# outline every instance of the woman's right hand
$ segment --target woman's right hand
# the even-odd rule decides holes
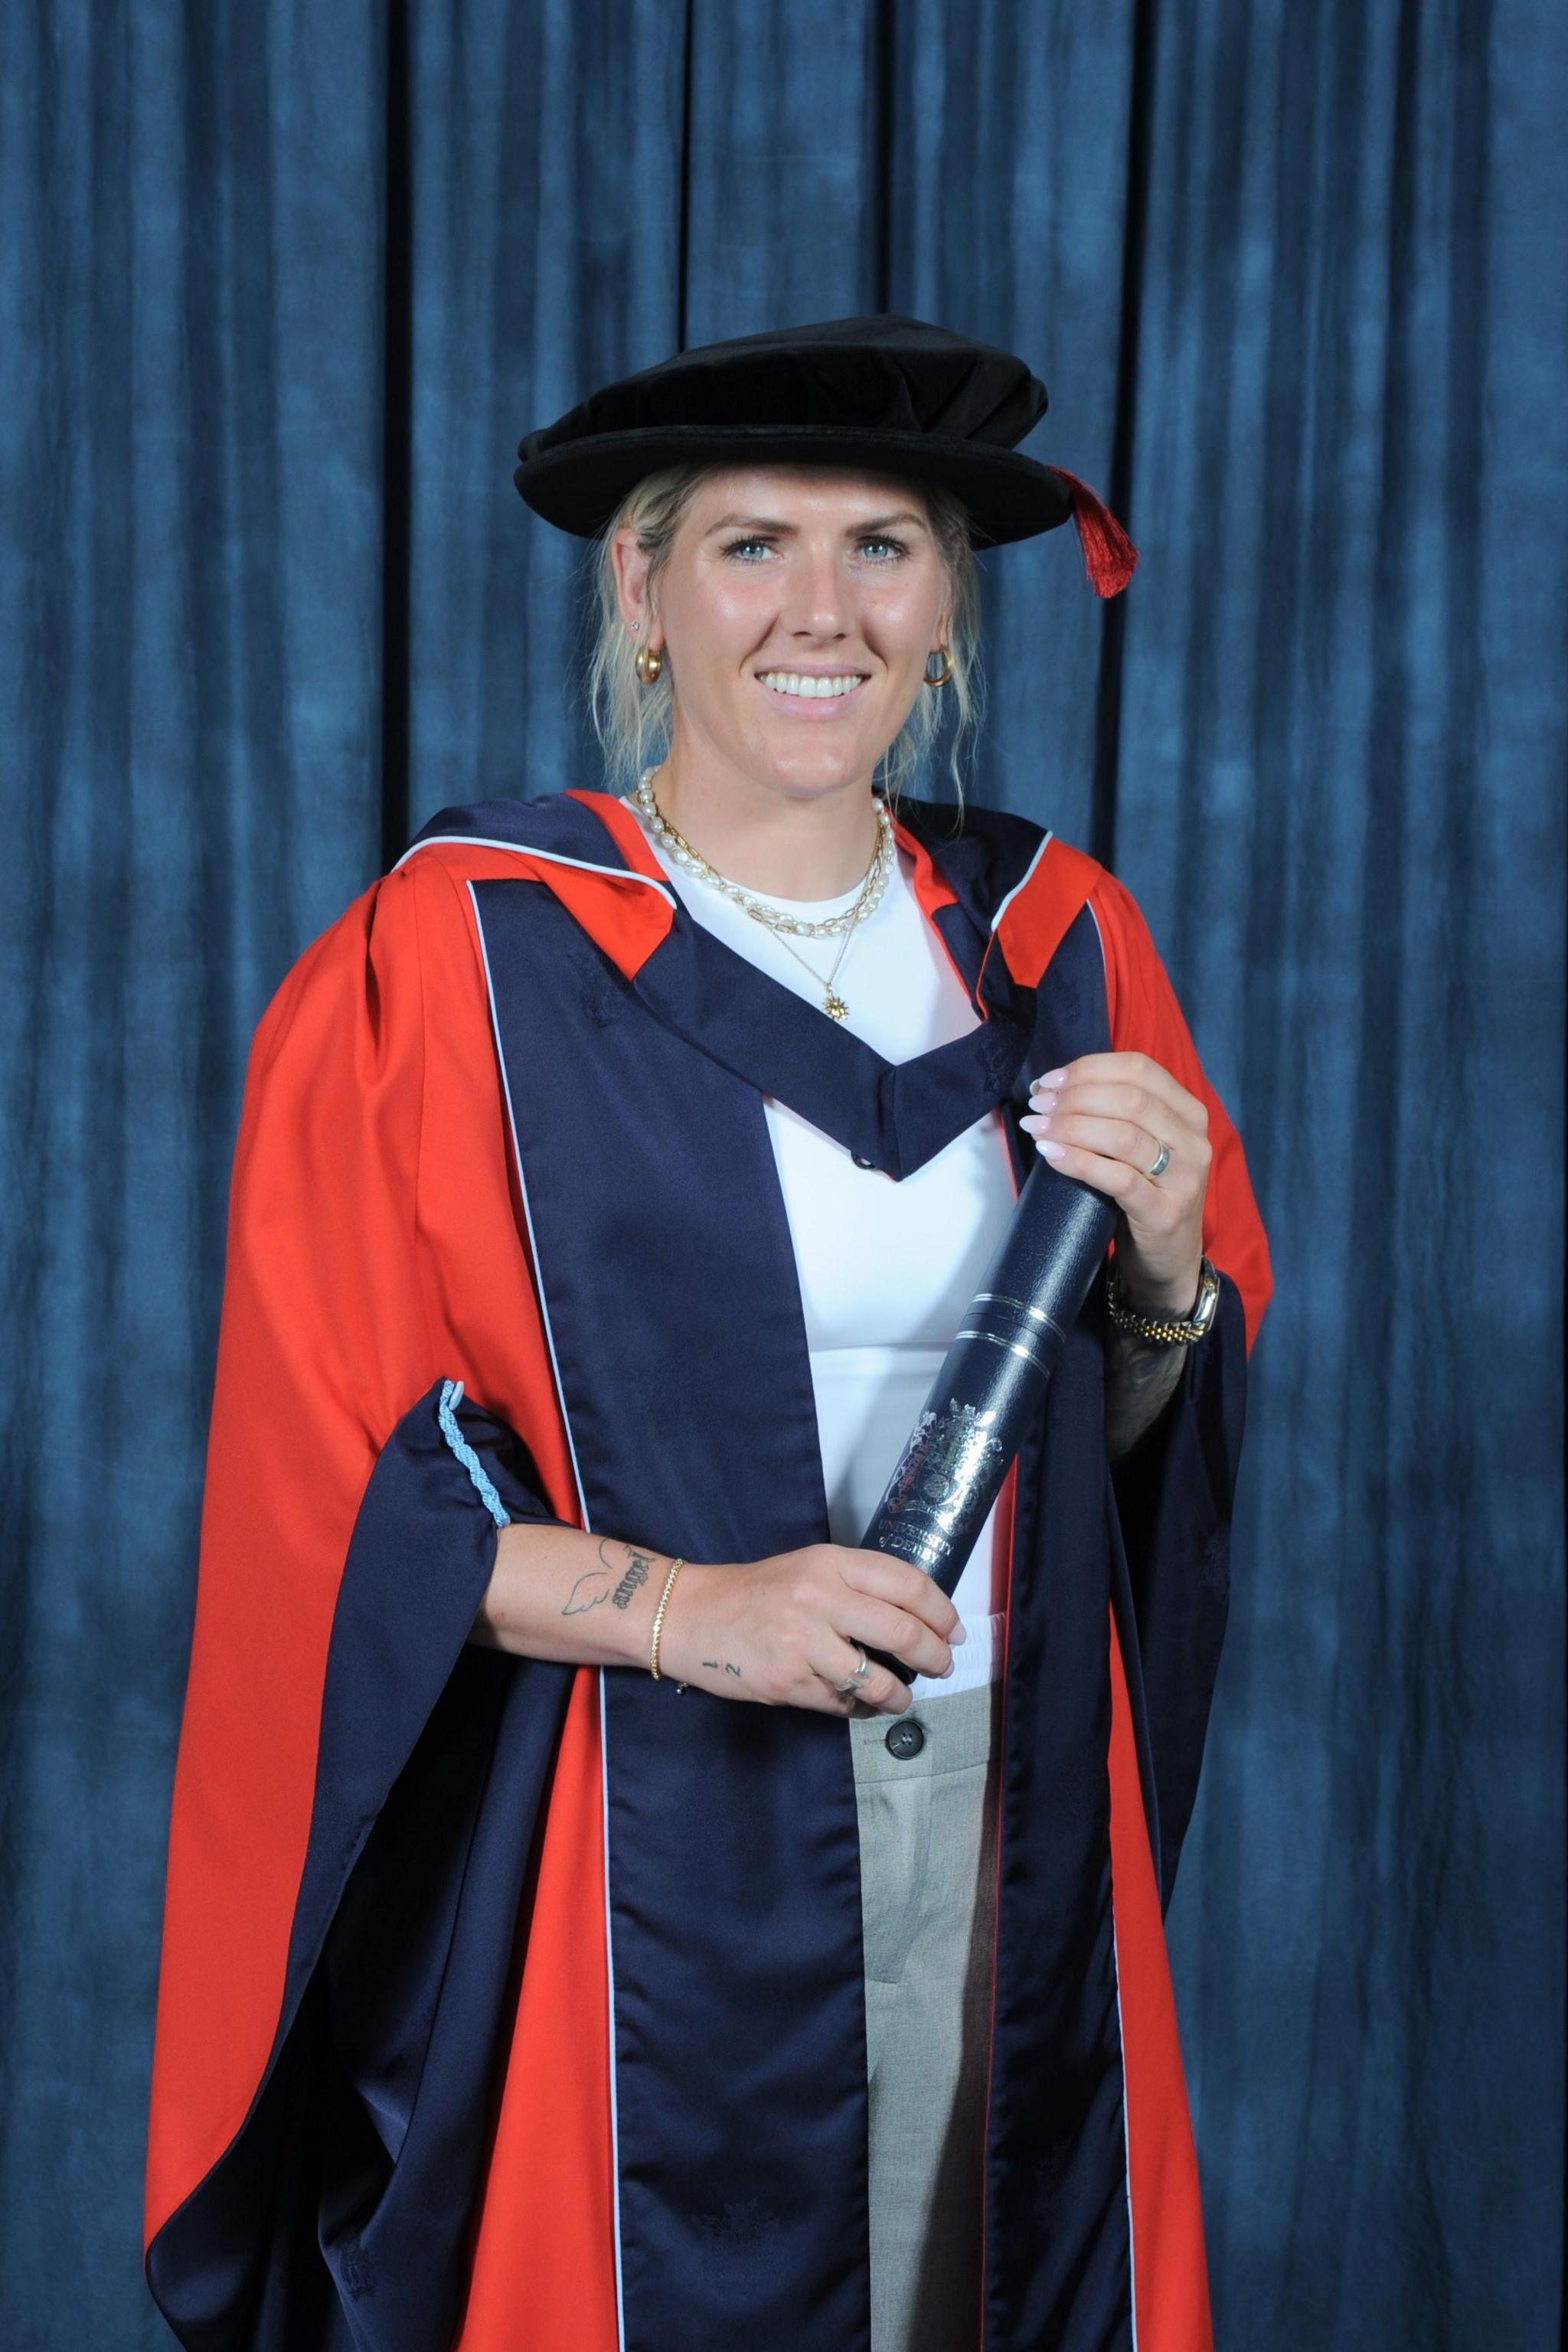
[[[660,1673],[730,1698],[847,1715],[858,1700],[878,1712],[901,1713],[910,1706],[910,1688],[886,1667],[876,1664],[857,1691],[840,1688],[861,1662],[856,1644],[893,1654],[919,1674],[940,1675],[951,1671],[952,1637],[963,1638],[953,1602],[929,1576],[891,1555],[822,1542],[747,1564],[684,1564],[669,1596],[660,1635]]]

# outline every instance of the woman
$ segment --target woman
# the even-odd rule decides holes
[[[1120,2346],[1173,2352],[1208,2343],[1200,2212],[1161,1925],[1195,1781],[1222,1623],[1247,1349],[1268,1293],[1268,1256],[1235,1132],[1207,1083],[1136,907],[1111,876],[1023,818],[882,796],[927,745],[942,698],[973,698],[972,548],[1077,521],[1096,585],[1121,585],[1132,551],[1084,486],[1016,452],[1046,397],[1020,361],[921,322],[879,317],[708,347],[607,388],[521,446],[518,485],[535,511],[599,542],[604,608],[593,692],[620,785],[448,812],[300,960],[258,1030],[237,1158],[194,1651],[174,1797],[147,2194],[148,2280],[186,2345],[683,2352],[734,2340],[791,2352]],[[1116,1248],[954,1595],[858,1541],[1037,1150],[1118,1202]]]

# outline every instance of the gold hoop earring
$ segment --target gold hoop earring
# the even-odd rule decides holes
[[[928,657],[923,675],[923,685],[931,688],[940,688],[948,682],[952,674],[951,660],[946,647],[937,647]],[[933,676],[931,666],[931,662],[939,659],[942,665],[940,671]]]
[[[659,677],[663,665],[661,650],[649,646],[639,646],[635,656],[634,667],[639,681],[645,686],[651,686]]]

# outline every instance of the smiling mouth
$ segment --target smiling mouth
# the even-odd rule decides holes
[[[843,673],[829,675],[773,670],[755,674],[763,687],[781,698],[812,701],[845,701],[866,682],[868,673]]]

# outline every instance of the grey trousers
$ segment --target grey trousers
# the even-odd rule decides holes
[[[922,1702],[900,1717],[861,1712],[849,1718],[860,1842],[868,2069],[871,2352],[972,2352],[979,2340],[983,2161],[994,1921],[995,1832],[1001,1683]],[[918,1722],[923,1735],[916,1753],[908,1726]]]

